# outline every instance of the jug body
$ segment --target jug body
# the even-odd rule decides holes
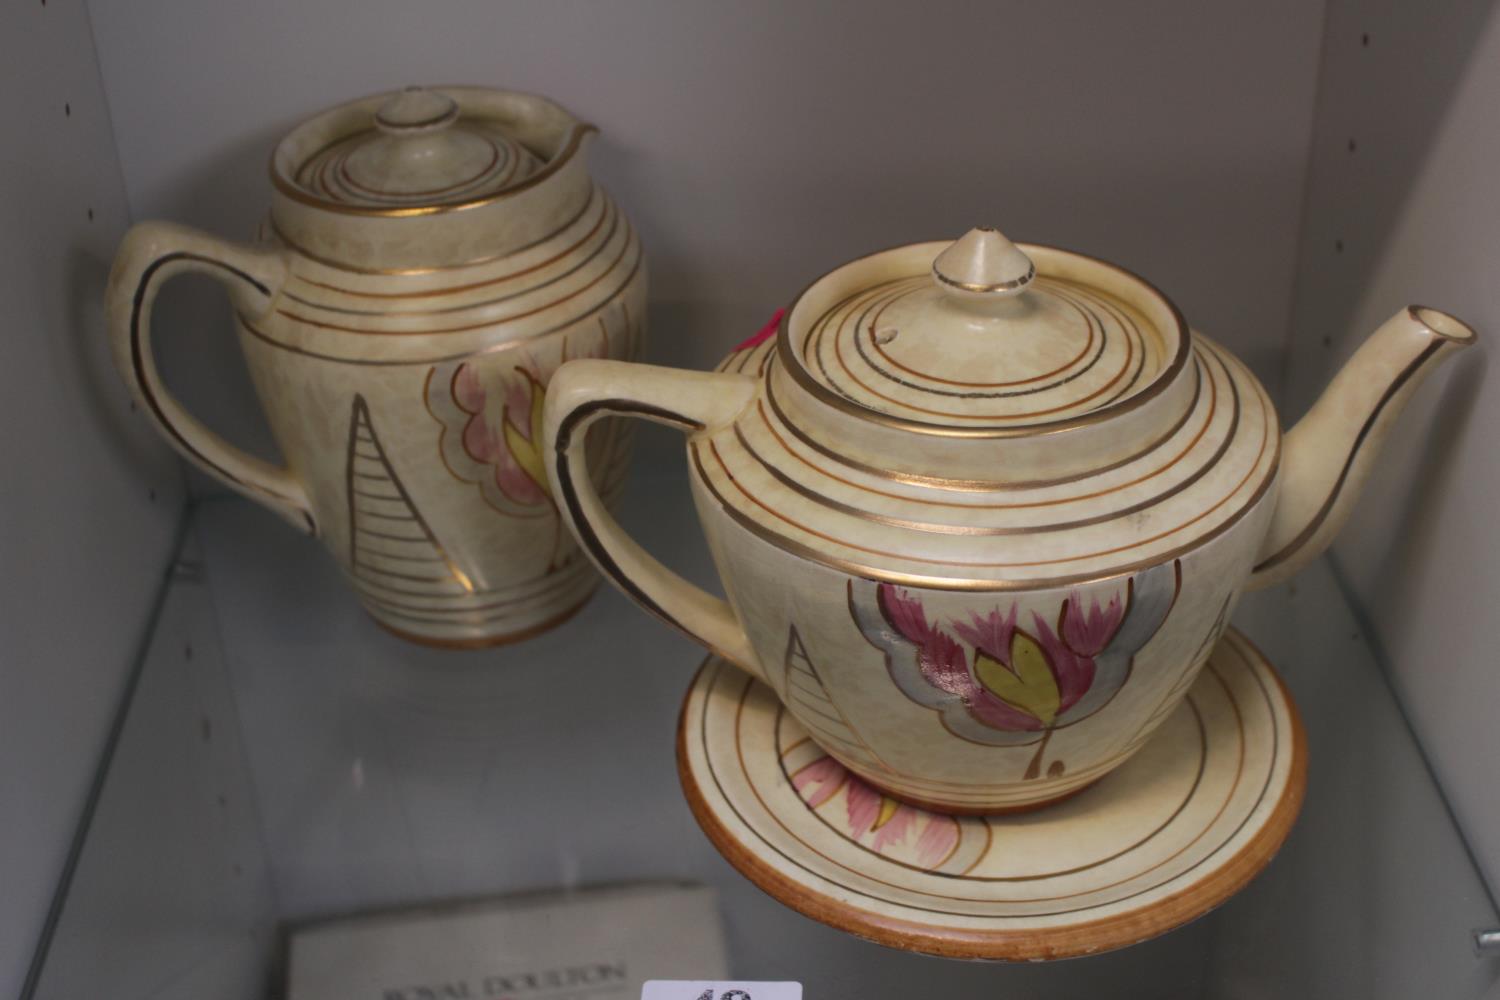
[[[524,638],[569,618],[590,596],[599,579],[560,521],[545,475],[540,424],[547,384],[557,367],[571,358],[638,359],[644,333],[646,275],[639,242],[605,192],[596,191],[594,202],[576,223],[531,251],[478,267],[449,272],[444,286],[423,275],[423,289],[402,294],[398,282],[382,279],[379,299],[360,296],[360,274],[334,274],[305,259],[295,260],[276,310],[260,323],[241,316],[236,320],[243,352],[282,454],[305,488],[319,534],[342,564],[361,601],[378,622],[402,636],[436,644],[483,645]],[[600,428],[592,445],[598,487],[612,505],[623,487],[629,456],[630,424],[615,421]],[[486,316],[500,298],[514,318]]]
[[[636,359],[644,336],[647,274],[639,240],[618,205],[589,178],[580,156],[590,130],[540,98],[451,87],[458,100],[420,90],[352,103],[314,119],[284,139],[273,161],[274,201],[256,246],[244,247],[165,223],[144,223],[129,234],[118,255],[108,297],[116,363],[165,438],[195,464],[323,540],[345,570],[361,602],[380,624],[406,638],[442,646],[481,646],[523,638],[567,619],[591,594],[598,577],[562,526],[545,473],[541,422],[548,382],[558,366],[573,358]],[[235,449],[198,423],[161,384],[150,348],[150,308],[163,281],[186,269],[218,277],[230,292],[240,348],[286,466],[274,468]],[[623,485],[630,435],[624,422],[600,428],[590,445],[598,490],[612,503]],[[457,182],[455,200],[433,202],[429,161],[446,159],[475,179]],[[387,170],[374,179],[359,173],[361,157]]]

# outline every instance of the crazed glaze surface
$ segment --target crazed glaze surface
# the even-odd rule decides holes
[[[992,812],[1059,798],[1093,781],[1135,753],[1176,704],[1221,633],[1249,572],[1273,506],[1278,427],[1261,388],[1243,368],[1199,337],[1193,359],[1201,384],[1186,422],[1158,446],[1104,475],[1050,485],[958,491],[892,481],[809,449],[759,397],[728,426],[693,434],[688,442],[694,497],[720,573],[764,675],[790,712],[833,757],[874,784],[901,797],[954,810]],[[728,358],[723,370],[761,373],[776,361],[769,343]]]
[[[1264,390],[1239,361],[1190,328],[1170,300],[1140,278],[1105,262],[1044,246],[1011,244],[995,230],[974,230],[955,243],[912,244],[857,259],[814,281],[785,312],[774,340],[747,345],[711,375],[586,361],[563,367],[546,408],[549,471],[567,520],[597,564],[641,605],[771,686],[792,718],[838,763],[894,798],[960,813],[997,813],[1052,802],[1078,791],[1133,756],[1189,690],[1245,587],[1274,582],[1312,559],[1344,519],[1390,421],[1432,365],[1474,339],[1466,326],[1431,310],[1410,309],[1388,321],[1285,442]],[[728,599],[721,602],[673,575],[622,534],[587,484],[582,432],[607,414],[638,415],[685,429],[693,496]]]
[[[1233,628],[1216,646],[1198,679],[1141,753],[1080,797],[1036,815],[1017,817],[955,816],[900,803],[858,778],[829,756],[767,688],[713,657],[704,664],[685,701],[678,733],[678,767],[689,804],[704,831],[732,864],[771,895],[806,915],[892,947],[958,958],[1034,960],[1089,954],[1136,943],[1198,917],[1234,893],[1269,861],[1288,832],[1300,806],[1305,782],[1306,746],[1294,706],[1270,667]]]
[[[587,598],[598,579],[561,526],[546,475],[541,421],[548,380],[557,366],[573,358],[635,359],[644,335],[646,273],[639,241],[618,206],[588,179],[580,156],[589,128],[541,98],[454,87],[446,95],[423,91],[357,101],[319,116],[287,136],[272,162],[277,194],[258,248],[242,248],[175,226],[149,222],[131,231],[121,249],[109,290],[113,343],[120,368],[169,441],[202,468],[322,538],[343,565],[366,608],[383,624],[406,637],[444,644],[477,645],[524,636],[564,618]],[[161,386],[149,348],[150,304],[162,280],[185,269],[211,274],[229,286],[244,356],[287,467],[272,469],[223,443],[184,412]],[[617,422],[592,442],[597,487],[612,499],[623,483],[629,436]]]

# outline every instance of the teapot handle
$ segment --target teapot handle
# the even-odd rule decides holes
[[[152,347],[150,322],[154,301],[164,281],[183,273],[205,273],[225,285],[238,314],[256,320],[269,312],[288,273],[283,252],[237,246],[196,230],[163,222],[144,222],[133,227],[126,235],[115,258],[106,294],[108,333],[115,362],[136,401],[157,425],[164,438],[183,456],[230,487],[276,512],[294,525],[315,535],[316,527],[303,485],[288,469],[276,467],[233,446],[193,417],[162,384]]]
[[[548,474],[560,512],[590,558],[621,590],[649,612],[758,678],[763,678],[742,625],[731,605],[683,579],[641,548],[610,515],[597,492],[587,466],[586,431],[593,422],[605,416],[637,417],[692,433],[726,425],[752,400],[757,382],[741,374],[698,372],[610,360],[578,359],[562,365],[549,380],[545,411]]]

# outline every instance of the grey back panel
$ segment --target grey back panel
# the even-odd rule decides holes
[[[0,512],[0,651],[0,809],[0,994],[17,994],[129,664],[136,654],[181,506],[178,466],[130,408],[110,364],[103,333],[102,294],[111,256],[126,223],[125,199],[86,12],[81,0],[5,4],[0,15],[0,211],[0,300],[5,307],[4,364],[0,366]]]
[[[596,173],[638,224],[652,267],[653,359],[709,366],[814,277],[854,256],[899,243],[959,235],[973,225],[997,225],[1014,238],[1054,243],[1117,260],[1168,290],[1195,324],[1239,350],[1264,378],[1278,373],[1289,304],[1322,13],[1321,4],[1288,0],[1232,7],[1188,2],[1045,4],[798,2],[700,3],[683,0],[509,4],[464,0],[440,4],[198,0],[98,0],[91,4],[132,210],[246,238],[268,202],[267,159],[276,139],[301,118],[335,102],[412,83],[470,82],[545,93],[603,128],[594,159]],[[267,440],[223,323],[218,299],[177,291],[162,298],[167,379],[214,424],[264,446]]]
[[[278,937],[276,915],[232,689],[221,651],[212,598],[203,575],[200,545],[190,537],[169,583],[89,827],[33,995],[36,1000],[72,1000],[98,993],[101,982],[120,1000],[251,1000],[268,995]]]
[[[1492,886],[1500,885],[1500,795],[1496,794],[1495,764],[1500,760],[1500,673],[1497,669],[1500,536],[1493,527],[1500,475],[1494,428],[1500,421],[1500,370],[1492,372],[1500,325],[1500,197],[1496,196],[1496,163],[1500,161],[1500,119],[1494,110],[1500,90],[1500,22],[1487,2],[1451,3],[1438,12],[1415,5],[1336,0],[1330,12],[1290,357],[1292,413],[1301,412],[1336,366],[1378,322],[1411,301],[1452,311],[1479,329],[1482,343],[1425,388],[1397,429],[1373,484],[1335,550],[1390,665],[1395,686]]]

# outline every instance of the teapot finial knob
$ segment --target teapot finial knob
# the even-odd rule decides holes
[[[445,94],[417,86],[408,86],[387,99],[375,113],[375,124],[380,130],[389,134],[408,134],[436,130],[447,126],[458,117],[458,104]]]
[[[998,301],[1019,295],[1035,277],[1035,268],[1031,259],[995,228],[975,228],[946,248],[933,260],[932,271],[934,279],[945,294],[973,303]]]

